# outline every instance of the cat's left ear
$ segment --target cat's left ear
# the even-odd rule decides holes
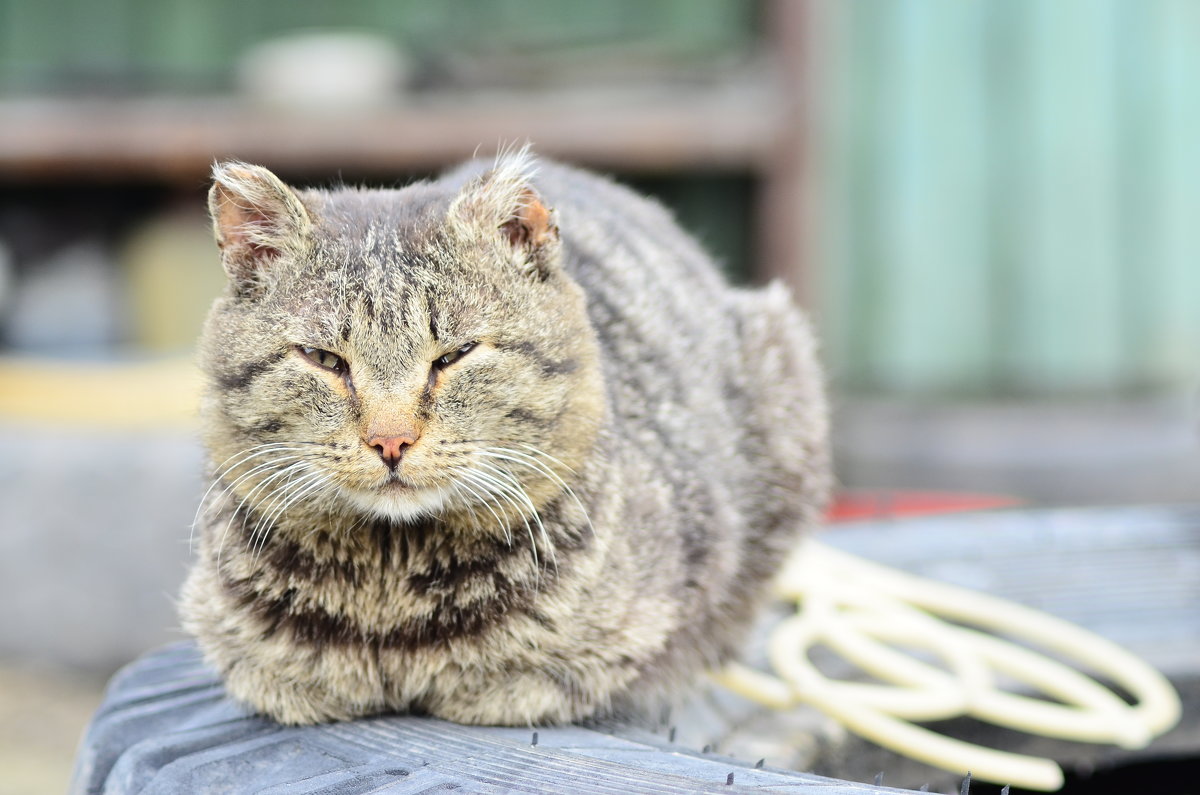
[[[528,271],[544,279],[557,262],[559,251],[559,231],[553,217],[553,211],[544,204],[533,188],[525,188],[506,220],[500,224],[499,229],[512,248],[519,262],[523,262]]]
[[[533,168],[527,150],[499,157],[494,168],[466,185],[452,204],[450,217],[471,234],[493,234],[511,250],[515,264],[528,274],[540,279],[545,279],[557,265],[560,253],[559,232],[552,209],[545,204],[531,183]]]

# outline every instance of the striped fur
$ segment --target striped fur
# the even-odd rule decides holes
[[[825,409],[811,335],[781,287],[746,292],[725,286],[706,256],[661,207],[599,177],[534,159],[524,150],[398,190],[292,190],[259,166],[218,165],[209,202],[231,287],[213,306],[202,339],[202,363],[209,379],[202,412],[214,483],[198,512],[198,555],[182,594],[182,617],[236,698],[284,723],[310,723],[401,710],[475,723],[522,724],[654,711],[704,669],[732,656],[784,552],[819,515],[828,487]],[[394,474],[366,440],[377,427],[418,432]],[[303,350],[329,350],[345,367],[321,368]]]

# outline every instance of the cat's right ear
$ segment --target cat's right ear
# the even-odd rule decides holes
[[[208,203],[215,236],[225,270],[231,281],[242,292],[251,294],[262,281],[274,262],[284,253],[296,251],[309,236],[312,224],[307,210],[295,192],[266,168],[233,161],[215,164]]]

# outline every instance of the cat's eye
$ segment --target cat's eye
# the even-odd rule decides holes
[[[434,361],[433,365],[435,369],[441,369],[447,367],[460,359],[474,348],[478,344],[473,342],[462,346],[456,350],[446,354],[440,357]]]
[[[315,364],[323,368],[339,374],[344,374],[347,369],[347,364],[343,358],[329,351],[312,347],[304,346],[297,346],[298,350],[308,359]]]

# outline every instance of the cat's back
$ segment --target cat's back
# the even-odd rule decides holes
[[[674,308],[702,310],[704,315],[729,314],[730,289],[713,260],[660,203],[600,175],[564,165],[541,161],[533,182],[553,210],[563,241],[566,267],[591,295],[604,287],[620,291],[621,304],[650,302],[661,311],[644,313],[649,316],[674,315]],[[672,317],[665,322],[679,330]]]
[[[731,286],[706,250],[658,203],[600,176],[552,163],[543,163],[533,182],[560,229],[564,266],[585,291],[589,316],[599,341],[614,430],[628,453],[649,465],[649,476],[625,483],[630,494],[664,484],[669,495],[664,512],[629,523],[629,534],[650,555],[655,581],[644,586],[648,592],[671,578],[663,570],[672,554],[655,554],[665,535],[679,538],[678,597],[689,601],[705,619],[683,634],[680,645],[705,649],[711,641],[723,648],[749,620],[764,583],[803,530],[817,524],[829,490],[826,411],[822,377],[809,327],[783,288],[749,289]]]
[[[585,292],[589,317],[599,341],[608,392],[618,430],[661,450],[659,458],[679,469],[706,473],[696,479],[727,481],[743,497],[747,481],[766,479],[790,490],[782,502],[793,505],[822,503],[827,483],[819,474],[827,462],[827,421],[822,377],[810,328],[781,284],[755,290],[729,285],[718,264],[660,203],[596,173],[539,158],[532,170],[532,185],[551,212],[562,242],[563,266]],[[493,160],[471,160],[447,176],[452,185],[487,172]],[[751,494],[748,502],[759,502],[759,494]]]
[[[682,481],[706,484],[698,490],[742,506],[743,514],[758,533],[814,521],[828,486],[825,475],[827,422],[823,383],[810,328],[781,285],[752,290],[729,285],[718,264],[662,205],[604,177],[552,162],[541,162],[534,183],[546,204],[553,208],[562,239],[565,266],[586,293],[589,314],[598,335],[616,419]]]
[[[707,461],[714,472],[739,466],[736,440],[721,429],[745,422],[738,399],[744,380],[739,354],[740,344],[739,317],[732,291],[706,252],[682,229],[662,205],[604,177],[554,163],[541,163],[533,182],[547,205],[553,209],[562,240],[564,266],[585,291],[589,315],[599,340],[614,418],[648,455],[658,458],[662,470],[684,475],[694,461]]]

